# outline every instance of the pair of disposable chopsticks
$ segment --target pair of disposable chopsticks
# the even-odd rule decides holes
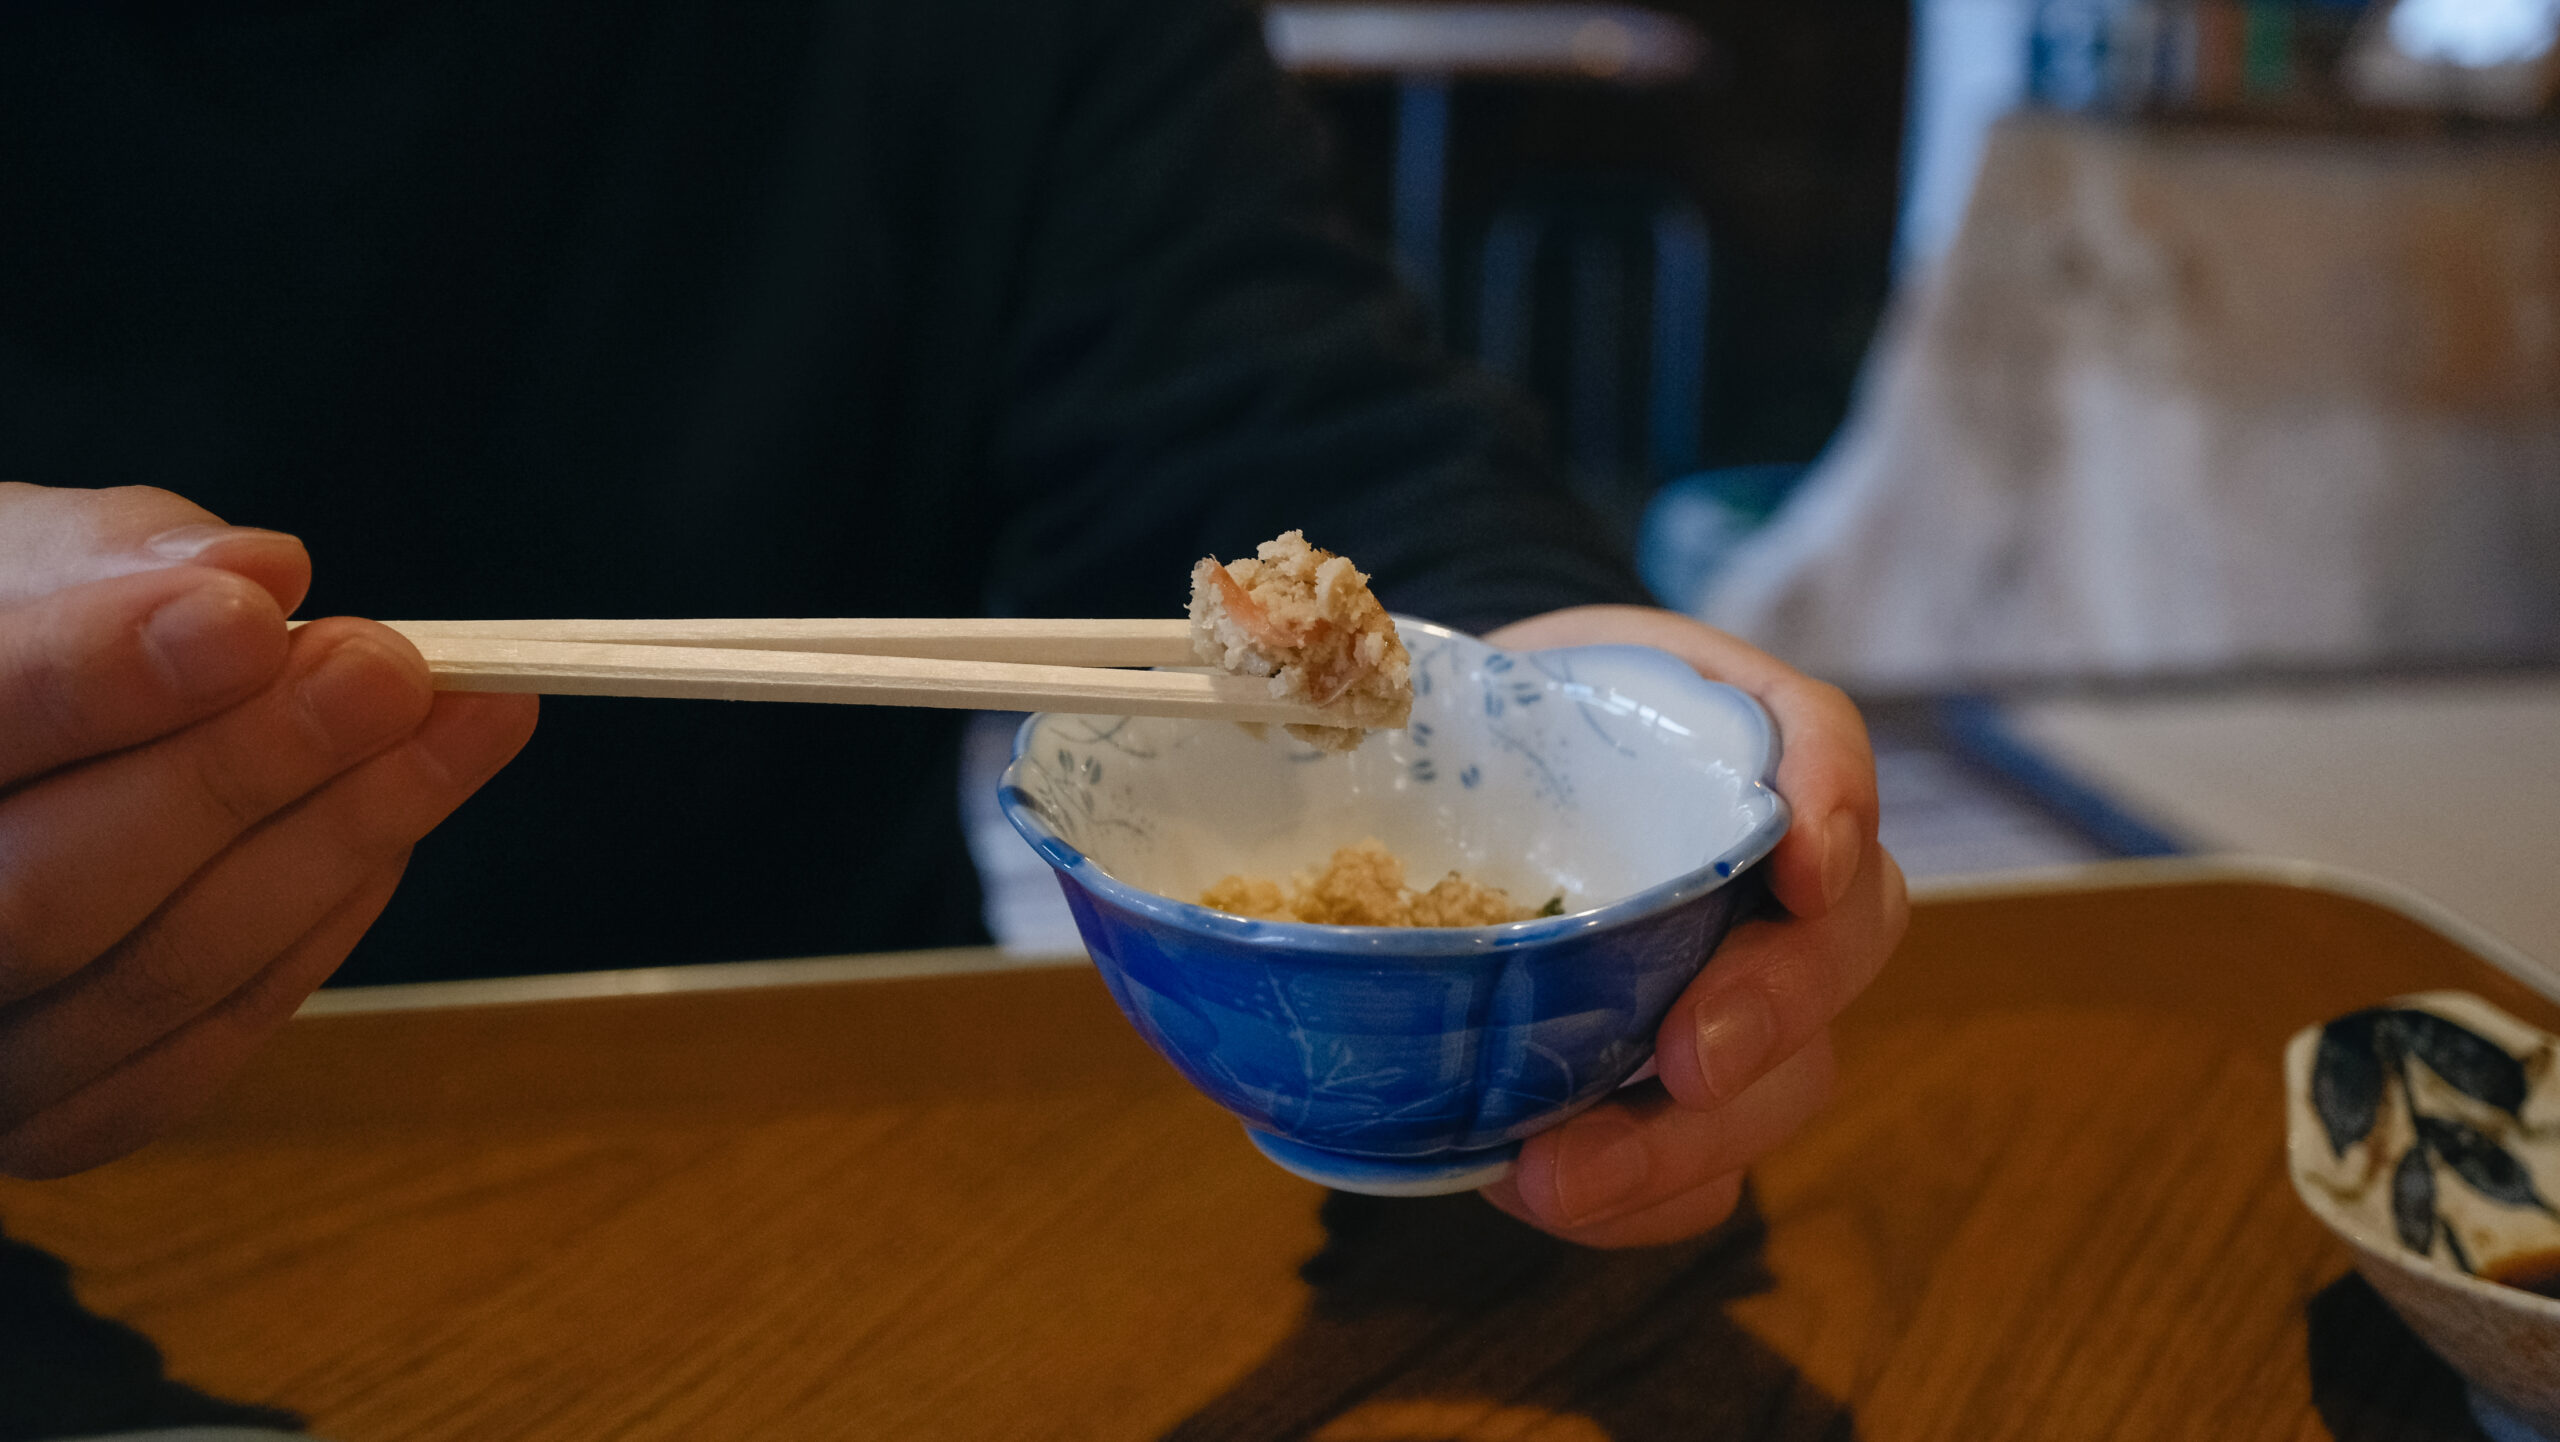
[[[1341,725],[1323,708],[1273,698],[1265,679],[1198,671],[1156,671],[1124,668],[1197,667],[1186,620],[869,619],[389,621],[419,647],[442,690],[670,698],[793,701],[1001,710],[1044,710]]]

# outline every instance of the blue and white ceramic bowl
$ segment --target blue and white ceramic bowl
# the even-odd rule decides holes
[[[1506,1173],[1522,1139],[1599,1101],[1646,1065],[1661,1018],[1760,888],[1747,872],[1785,833],[1789,812],[1773,787],[1780,742],[1755,700],[1650,647],[1602,646],[1510,654],[1432,624],[1398,620],[1414,662],[1415,710],[1408,730],[1375,734],[1346,757],[1224,723],[1065,715],[1035,715],[1023,725],[999,797],[1008,820],[1054,868],[1100,973],[1128,1018],[1191,1082],[1243,1120],[1257,1145],[1283,1167],[1336,1188],[1417,1196],[1478,1187]],[[1189,901],[1229,873],[1280,879],[1370,835],[1382,840],[1423,884],[1453,869],[1531,903],[1562,893],[1565,914],[1492,928],[1382,929],[1249,920]]]

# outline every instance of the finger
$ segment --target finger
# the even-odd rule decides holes
[[[308,556],[298,539],[278,532],[226,525],[210,512],[169,492],[147,487],[83,489],[0,483],[0,607],[12,606],[61,589],[111,577],[193,563],[236,573],[267,591],[288,615],[301,603],[311,579]]]
[[[1908,921],[1907,892],[1897,864],[1882,847],[1872,845],[1856,885],[1842,906],[1819,918],[1755,921],[1735,927],[1673,1007],[1655,1036],[1659,1078],[1679,1104],[1700,1112],[1718,1108],[1740,1096],[1781,1060],[1822,1035],[1833,1019],[1868,985],[1899,942]]]
[[[1526,648],[1611,642],[1649,644],[1679,656],[1710,678],[1728,682],[1750,693],[1770,711],[1783,741],[1776,785],[1793,812],[1792,825],[1767,862],[1769,882],[1779,901],[1797,916],[1819,916],[1846,895],[1864,851],[1877,835],[1878,807],[1872,747],[1863,719],[1844,691],[1804,675],[1766,653],[1714,628],[1670,612],[1622,606],[1573,608],[1529,618],[1487,638],[1505,647]]]
[[[227,997],[310,929],[363,880],[392,863],[517,752],[529,737],[536,709],[529,697],[446,694],[413,736],[371,758],[251,832],[184,886],[151,920],[101,958],[49,989],[0,1011],[0,1120],[25,1116],[62,1098]]]
[[[1798,1131],[1829,1099],[1834,1071],[1831,1048],[1825,1036],[1799,1049],[1731,1103],[1707,1113],[1679,1106],[1657,1090],[1602,1106],[1526,1141],[1505,1193],[1534,1224],[1578,1240],[1600,1225],[1658,1210],[1736,1175]]]
[[[1799,677],[1756,693],[1771,712],[1785,741],[1777,778],[1778,789],[1797,817],[1769,858],[1767,875],[1772,893],[1794,916],[1819,917],[1841,903],[1854,885],[1862,858],[1877,839],[1880,815],[1872,747],[1862,716],[1839,688]]]
[[[95,1166],[131,1151],[195,1113],[236,1072],[254,1050],[289,1020],[304,999],[342,962],[393,895],[405,865],[405,856],[362,881],[308,933],[245,985],[176,1032],[131,1057],[76,1092],[0,1134],[0,1174],[32,1179],[58,1177]]]
[[[1710,1181],[1679,1196],[1628,1215],[1571,1228],[1546,1226],[1514,1195],[1487,1189],[1486,1196],[1495,1206],[1518,1219],[1578,1245],[1604,1250],[1665,1245],[1698,1237],[1728,1220],[1738,1205],[1748,1176],[1739,1171]]]
[[[61,767],[162,737],[244,698],[271,679],[286,659],[288,634],[282,610],[257,586],[224,572],[189,567],[86,584],[0,614],[0,791]]]
[[[435,697],[425,663],[404,639],[367,621],[321,621],[292,634],[285,666],[265,690],[177,735],[48,776],[0,804],[0,975],[0,1000],[24,995],[69,975],[145,921],[169,896],[245,831],[420,727]],[[264,606],[281,639],[281,622],[264,596],[234,577],[223,579]]]

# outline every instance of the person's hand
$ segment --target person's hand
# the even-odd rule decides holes
[[[1529,618],[1485,638],[1510,650],[1613,642],[1645,644],[1676,654],[1711,679],[1729,682],[1756,696],[1774,717],[1783,741],[1777,787],[1793,810],[1792,828],[1765,864],[1770,886],[1787,917],[1743,920],[1675,1004],[1655,1037],[1659,1084],[1643,1084],[1525,1143],[1513,1174],[1484,1192],[1497,1207],[1558,1236],[1598,1248],[1649,1245],[1697,1235],[1724,1220],[1738,1203],[1745,1167],[1792,1135],[1826,1102],[1833,1075],[1827,1024],[1874,976],[1903,933],[1908,913],[1903,877],[1877,839],[1878,808],[1873,758],[1862,719],[1844,694],[1715,629],[1672,613],[1629,607],[1586,607]]]
[[[139,488],[93,491],[0,484],[0,1172],[23,1177],[63,1175],[124,1154],[194,1110],[347,954],[392,894],[413,844],[518,751],[535,722],[533,697],[435,695],[418,652],[390,629],[352,618],[286,627],[309,582],[309,560],[294,537],[230,526],[172,494]]]

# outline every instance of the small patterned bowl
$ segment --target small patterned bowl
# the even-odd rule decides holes
[[[2433,992],[2407,997],[2297,1033],[2286,1050],[2289,1173],[2304,1204],[2354,1249],[2356,1267],[2419,1337],[2466,1379],[2474,1416],[2495,1442],[2560,1442],[2560,1300],[2488,1279],[2514,1269],[2546,1270],[2560,1252],[2560,1042],[2465,992]]]
[[[1337,757],[1229,724],[1065,715],[1034,715],[1022,728],[998,798],[1009,821],[1054,868],[1099,971],[1127,1017],[1194,1085],[1242,1119],[1258,1147],[1283,1167],[1333,1187],[1385,1195],[1424,1195],[1478,1187],[1507,1173],[1521,1139],[1594,1104],[1646,1066],[1661,1018],[1760,887],[1750,869],[1785,833],[1789,811],[1772,786],[1780,742],[1755,700],[1652,648],[1613,645],[1510,654],[1437,626],[1398,619],[1415,664],[1413,724]],[[1281,879],[1369,835],[1386,842],[1423,884],[1452,869],[1531,901],[1562,895],[1564,914],[1489,928],[1380,929],[1249,920],[1188,901],[1228,873]]]

